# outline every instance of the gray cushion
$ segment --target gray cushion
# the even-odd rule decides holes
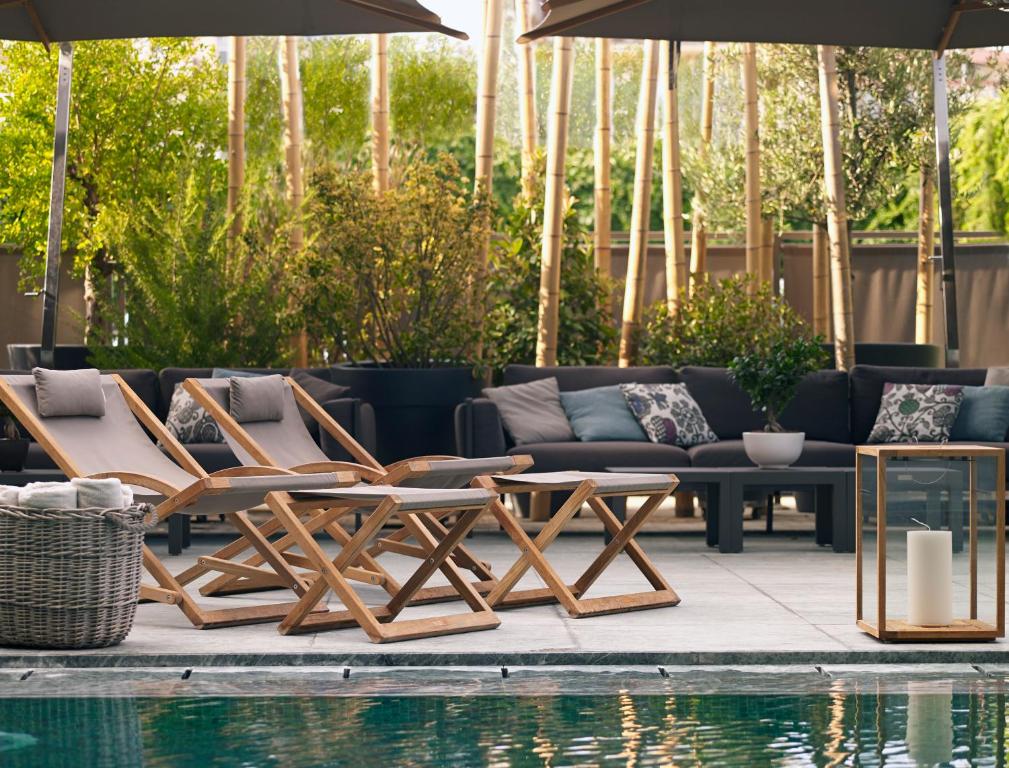
[[[37,402],[39,414],[43,417],[103,417],[105,413],[105,399],[102,389],[100,374],[97,369],[85,369],[61,371],[36,368],[32,371],[35,381]]]
[[[987,369],[986,377],[984,382],[984,386],[1009,386],[1009,366],[991,367]]]
[[[511,435],[516,445],[535,443],[573,441],[575,436],[561,403],[557,380],[553,377],[523,384],[486,389],[483,394],[497,405],[504,426]]]
[[[688,451],[692,467],[750,467],[754,466],[746,454],[742,440],[726,440],[720,442],[695,446]],[[855,462],[855,449],[853,445],[823,441],[805,440],[803,451],[795,466],[820,467],[852,467]]]
[[[229,377],[230,389],[230,414],[239,423],[274,421],[282,420],[284,411],[285,383],[282,376],[278,375],[243,377]]]
[[[687,451],[677,446],[647,442],[584,442],[574,441],[565,443],[544,443],[518,447],[508,450],[509,455],[528,454],[533,457],[535,470],[545,472],[577,470],[582,471],[604,471],[609,467],[617,466],[630,467],[682,467],[691,465]]]

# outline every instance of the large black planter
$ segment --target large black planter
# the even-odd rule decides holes
[[[453,455],[457,453],[454,436],[454,410],[458,404],[478,393],[480,384],[471,368],[400,369],[363,365],[337,365],[332,368],[332,383],[350,387],[350,396],[359,398],[371,404],[375,411],[377,446],[377,458],[384,464],[424,455]]]
[[[61,344],[55,346],[54,355],[55,368],[59,370],[67,370],[88,368],[92,367],[88,361],[90,353],[89,348],[83,345],[69,344]],[[28,371],[40,365],[41,355],[40,345],[34,344],[7,344],[7,351],[10,369]]]
[[[25,465],[27,455],[29,448],[29,440],[25,439],[0,439],[0,471],[6,471],[19,472],[23,470]]]

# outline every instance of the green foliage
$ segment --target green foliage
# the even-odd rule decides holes
[[[285,223],[264,213],[247,217],[252,222],[231,257],[228,252],[225,179],[222,169],[209,173],[184,165],[174,179],[177,186],[165,202],[139,201],[137,209],[118,216],[118,233],[112,243],[114,252],[129,255],[122,259],[123,304],[112,333],[107,337],[100,335],[92,358],[98,367],[140,367],[157,369],[168,366],[270,366],[283,364],[291,330],[284,287],[287,250]]]
[[[489,300],[492,306],[485,323],[485,355],[492,370],[499,371],[509,363],[535,363],[541,262],[543,191],[540,185],[531,201],[520,194],[514,202],[512,210],[501,223],[502,239],[494,250],[488,285]],[[614,287],[596,271],[589,234],[576,213],[573,198],[569,198],[564,214],[564,242],[561,265],[561,287],[558,335],[558,363],[562,365],[610,364],[615,357],[616,329],[607,304]]]
[[[409,146],[420,146],[454,140],[474,133],[477,83],[475,56],[467,49],[462,49],[446,39],[420,40],[412,36],[400,35],[392,38],[389,51],[390,71],[390,111],[391,133],[395,142]]]
[[[976,106],[964,116],[959,133],[955,158],[955,173],[959,194],[958,225],[964,228],[992,229],[1009,234],[1009,91],[1002,91],[996,98]]]
[[[128,40],[82,42],[76,45],[69,145],[63,247],[74,255],[81,270],[97,257],[102,260],[113,228],[102,224],[105,217],[117,218],[118,212],[131,209],[140,200],[165,199],[175,183],[174,175],[164,173],[186,154],[194,164],[212,165],[225,140],[226,103],[225,72],[213,49],[197,41],[156,39],[140,43]],[[0,164],[5,172],[0,185],[0,239],[23,248],[22,275],[27,284],[37,285],[42,273],[46,241],[57,62],[57,49],[48,52],[36,43],[1,43],[0,52],[0,124]]]
[[[752,275],[740,275],[718,281],[700,282],[690,296],[682,295],[678,312],[670,312],[665,301],[658,302],[650,309],[641,346],[642,363],[652,365],[728,367],[738,355],[748,349],[760,350],[769,348],[772,341],[780,336],[804,335],[806,326],[803,320],[781,296],[775,294],[768,283],[759,284]]]
[[[779,327],[770,337],[765,347],[750,347],[734,358],[729,367],[730,376],[749,396],[754,407],[764,413],[767,423],[764,431],[779,432],[784,431],[777,419],[795,395],[796,389],[804,376],[822,368],[825,363],[827,356],[821,345],[822,338],[802,334],[787,333]]]
[[[481,245],[488,234],[489,214],[487,202],[475,198],[453,159],[445,154],[433,162],[417,157],[407,162],[400,183],[384,194],[375,194],[369,173],[343,172],[331,166],[318,169],[313,176],[306,218],[312,240],[296,267],[297,295],[309,333],[320,347],[352,361],[370,360],[398,368],[422,368],[473,363],[479,336],[479,323],[484,309],[474,289],[482,277]]]

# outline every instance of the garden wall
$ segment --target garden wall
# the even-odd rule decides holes
[[[962,367],[980,367],[1009,364],[1009,243],[966,243],[957,244],[958,294]],[[916,247],[910,244],[867,244],[855,242],[852,251],[855,339],[862,342],[913,342],[916,281]],[[812,319],[812,276],[811,247],[808,243],[786,242],[780,247],[785,297],[808,320]],[[711,245],[708,252],[709,272],[717,279],[745,269],[745,254],[742,245]],[[649,247],[646,277],[646,306],[665,296],[664,249],[659,241]],[[936,266],[933,323],[933,338],[941,345],[944,336],[942,305],[938,271]],[[626,269],[627,246],[614,244],[612,261],[614,277],[623,281]]]

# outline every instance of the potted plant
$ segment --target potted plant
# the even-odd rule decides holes
[[[0,403],[0,470],[18,472],[23,471],[29,447],[29,440],[22,437],[15,419],[6,406]]]
[[[451,156],[443,155],[432,161],[418,156],[407,161],[399,179],[386,192],[376,193],[370,175],[327,166],[314,173],[305,215],[310,244],[298,258],[295,296],[313,347],[334,363],[332,382],[351,387],[351,395],[369,401],[375,409],[378,457],[384,464],[416,455],[455,454],[452,414],[457,404],[479,392],[479,355],[481,330],[486,312],[484,250],[489,233],[489,206],[472,188]]]
[[[752,462],[761,468],[784,468],[794,463],[802,453],[805,433],[786,431],[779,422],[779,417],[792,399],[801,380],[808,374],[818,370],[826,363],[826,354],[821,345],[822,339],[800,333],[795,335],[781,333],[772,335],[767,344],[752,348],[734,358],[729,366],[730,375],[751,399],[754,409],[764,414],[767,423],[762,432],[743,432],[744,449]]]

